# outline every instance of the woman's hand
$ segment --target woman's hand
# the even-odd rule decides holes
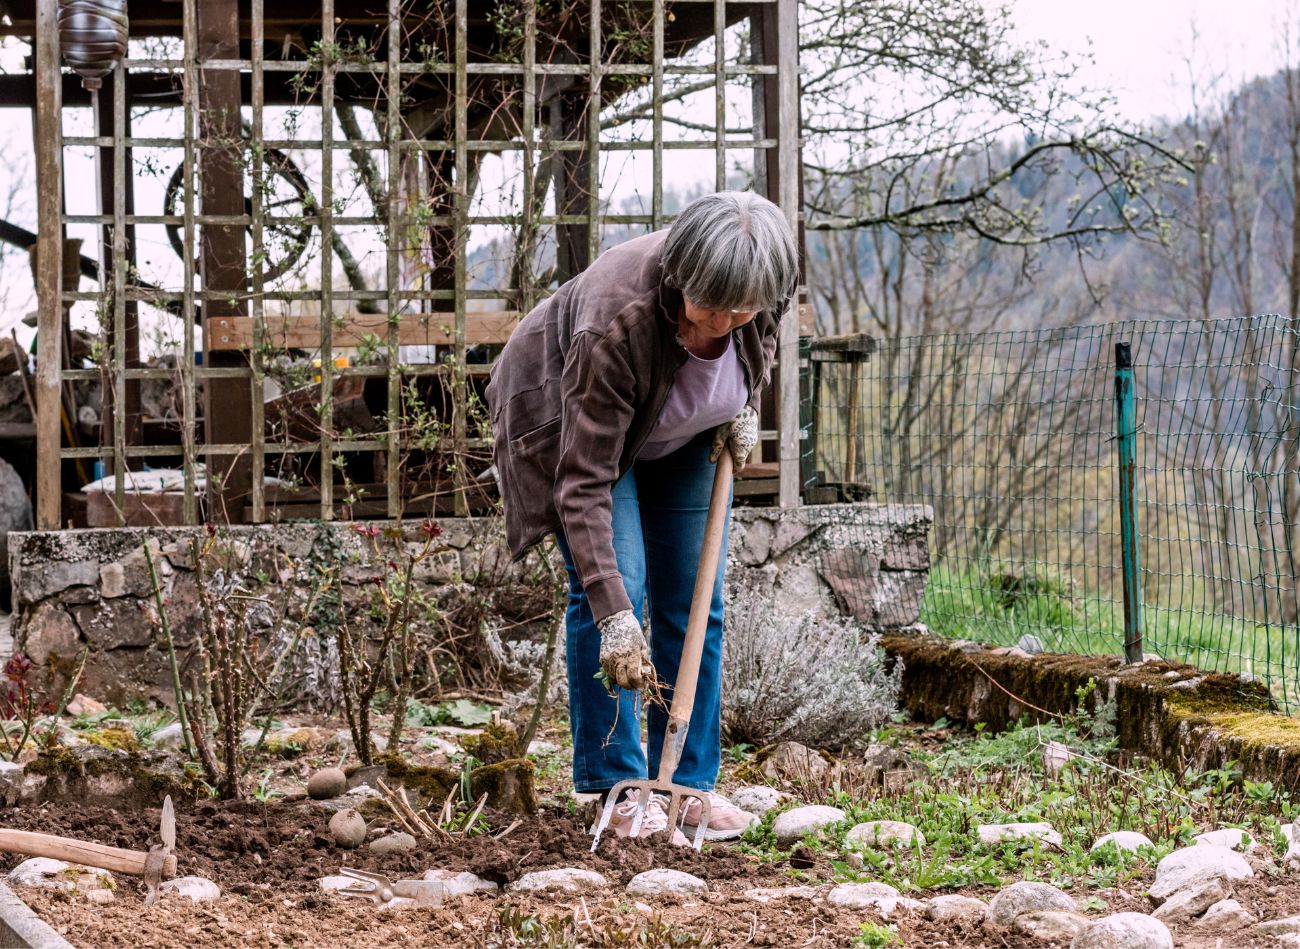
[[[599,658],[602,670],[615,686],[632,690],[640,690],[654,683],[655,672],[649,656],[647,641],[640,624],[632,610],[623,610],[602,620],[597,624],[601,635]]]
[[[735,419],[721,425],[715,430],[712,449],[710,455],[710,462],[716,463],[725,445],[730,450],[734,463],[734,467],[738,470],[744,466],[758,441],[759,421],[757,413],[752,406],[746,405]]]

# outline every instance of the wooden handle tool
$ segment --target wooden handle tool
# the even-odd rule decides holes
[[[52,858],[138,876],[145,875],[148,853],[120,848],[43,833],[0,828],[0,851],[19,854]],[[163,876],[174,877],[178,868],[175,854],[166,854],[163,867]]]

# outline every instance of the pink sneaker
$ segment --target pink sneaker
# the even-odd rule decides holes
[[[632,826],[639,806],[640,790],[631,790],[614,808],[607,830],[611,830],[619,837],[625,838],[631,835]],[[639,839],[661,832],[667,828],[668,822],[663,799],[658,795],[651,795],[640,826],[636,835]],[[680,830],[674,829],[671,838],[673,845],[689,847],[690,843]],[[590,832],[594,835],[603,808],[598,808],[596,815],[597,824],[592,825]]]
[[[749,826],[759,823],[758,817],[741,809],[719,794],[709,791],[705,793],[710,804],[710,815],[704,836],[704,840],[726,840],[740,837]],[[693,841],[701,816],[703,808],[700,799],[693,797],[688,799],[683,809],[682,830],[688,839]]]

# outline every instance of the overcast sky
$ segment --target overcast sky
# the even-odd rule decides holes
[[[1244,79],[1275,71],[1284,62],[1277,38],[1277,23],[1289,6],[1285,0],[1054,0],[1008,0],[1019,35],[1027,39],[1045,39],[1054,47],[1070,53],[1083,53],[1091,48],[1096,64],[1083,69],[1082,76],[1092,87],[1113,90],[1125,115],[1137,119],[1185,114],[1189,103],[1184,58],[1191,47],[1193,22],[1197,28],[1201,53],[1230,74]],[[1001,6],[1002,0],[985,0],[989,7]]]

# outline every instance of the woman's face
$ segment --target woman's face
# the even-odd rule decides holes
[[[683,298],[684,319],[700,334],[707,338],[719,339],[728,335],[736,329],[752,321],[760,310],[756,308],[726,309],[711,309],[698,306],[689,299]]]

